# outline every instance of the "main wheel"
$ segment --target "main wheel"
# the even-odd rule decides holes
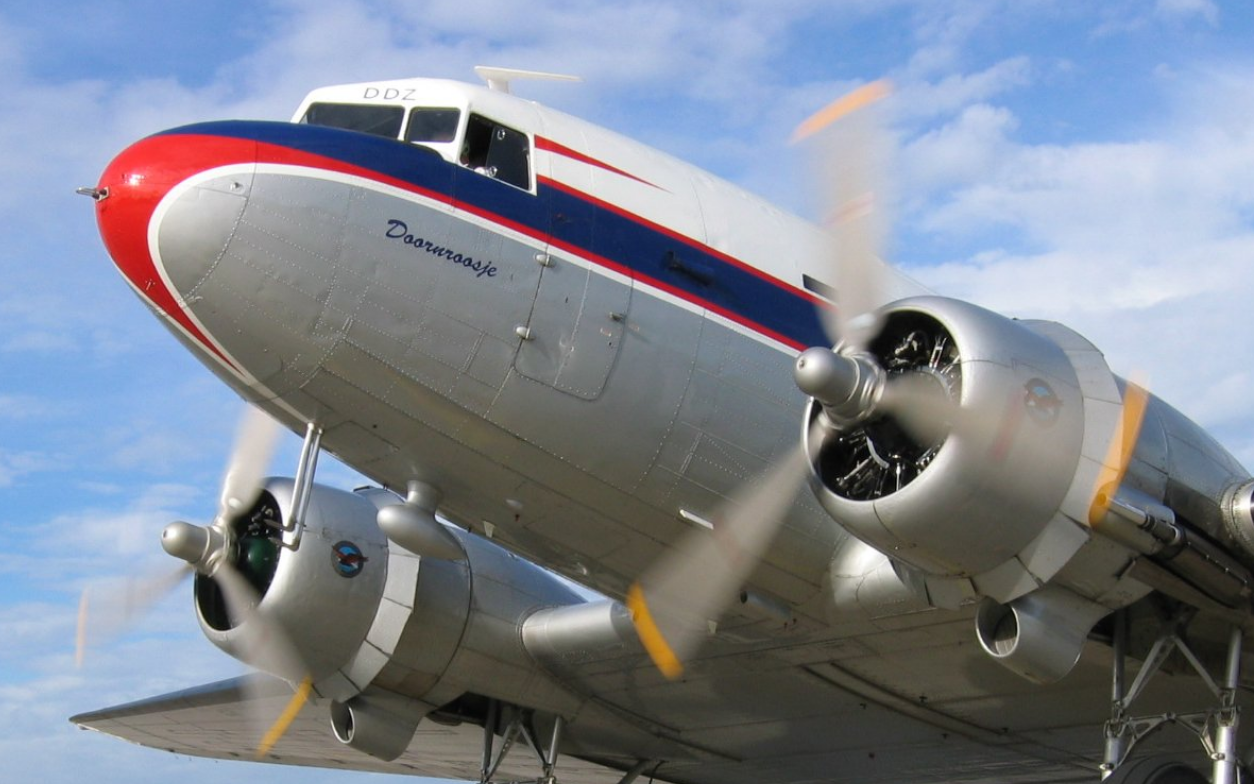
[[[1209,779],[1205,775],[1177,760],[1150,757],[1126,763],[1108,778],[1101,784],[1208,784]]]

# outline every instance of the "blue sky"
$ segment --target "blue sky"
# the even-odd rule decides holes
[[[520,85],[518,92],[649,142],[795,209],[803,210],[795,160],[785,141],[799,120],[854,85],[887,75],[898,85],[890,109],[899,202],[890,256],[943,294],[965,297],[1015,316],[1063,320],[1103,348],[1116,371],[1144,370],[1157,392],[1209,429],[1248,466],[1254,466],[1250,297],[1254,292],[1254,14],[1249,3],[1202,0],[986,0],[800,0],[685,3],[475,0],[204,3],[76,1],[0,4],[0,452],[0,525],[9,543],[0,570],[0,748],[7,772],[67,783],[90,769],[94,782],[197,781],[350,781],[355,776],[189,760],[78,732],[64,721],[72,713],[228,676],[238,667],[199,636],[186,590],[158,607],[140,628],[95,650],[82,671],[73,667],[74,610],[84,584],[167,567],[156,537],[166,521],[209,517],[239,408],[235,397],[181,350],[139,303],[113,269],[96,235],[91,204],[72,190],[93,183],[112,155],[140,136],[186,122],[231,117],[286,119],[305,92],[323,84],[421,75],[471,79],[478,63],[581,74],[583,85]],[[322,481],[352,485],[352,472],[327,464]],[[290,473],[296,444],[289,438],[274,471]]]

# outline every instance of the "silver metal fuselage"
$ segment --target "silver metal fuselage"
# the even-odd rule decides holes
[[[339,130],[287,123],[225,122],[181,128],[143,140],[118,157],[101,180],[100,224],[111,253],[132,286],[179,339],[225,382],[298,433],[310,422],[323,428],[322,446],[382,485],[399,490],[415,479],[441,490],[443,517],[603,591],[617,596],[667,549],[799,442],[806,399],[792,382],[792,362],[800,349],[826,343],[805,278],[819,275],[823,262],[818,231],[704,174],[569,118],[479,88],[459,87],[481,104],[529,132],[533,147],[531,188],[519,188],[416,145]],[[983,656],[971,638],[972,607],[939,611],[919,603],[832,619],[825,585],[834,556],[852,547],[849,535],[804,491],[749,585],[762,605],[791,609],[793,624],[743,611],[724,619],[711,646],[746,644],[779,652],[770,662],[749,659],[723,671],[715,660],[682,685],[596,667],[571,685],[656,724],[672,714],[687,743],[752,760],[790,751],[803,771],[846,759],[840,753],[891,736],[916,745],[917,766],[998,764],[1028,757],[1069,770],[1078,744],[1091,753],[1099,738],[1078,735],[1101,721],[1107,709],[1105,673],[1089,661],[1034,708],[1018,699],[1026,688]],[[890,293],[893,299],[921,292],[902,277]],[[1005,737],[993,729],[1019,722],[1026,734]],[[757,667],[758,676],[733,684],[703,675],[743,677]],[[727,714],[739,730],[719,735]],[[869,701],[876,726],[862,727]]]
[[[325,429],[323,446],[381,484],[398,489],[414,478],[441,488],[443,515],[475,531],[489,530],[546,563],[618,592],[690,525],[680,510],[708,519],[727,498],[797,443],[804,399],[791,382],[790,365],[798,347],[824,342],[810,295],[697,241],[565,188],[543,183],[529,193],[400,142],[296,124],[227,123],[181,129],[136,144],[136,160],[156,153],[143,147],[175,146],[188,168],[159,200],[146,231],[153,270],[122,267],[133,284],[190,349],[237,391],[297,430],[314,421]],[[818,588],[840,530],[806,494],[800,494],[769,564],[758,572],[761,589],[790,604],[804,604]],[[150,294],[164,285],[170,306]],[[110,199],[127,198],[116,184]]]

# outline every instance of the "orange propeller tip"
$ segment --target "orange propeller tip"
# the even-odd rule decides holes
[[[1122,483],[1135,449],[1149,400],[1148,383],[1143,374],[1135,374],[1127,379],[1118,426],[1110,441],[1107,455],[1095,487],[1089,513],[1089,526],[1095,526],[1104,518],[1111,501]]]
[[[639,583],[633,583],[627,594],[627,605],[641,642],[653,662],[667,679],[676,680],[683,672],[683,665],[665,639],[657,625],[647,604],[642,588]]]
[[[282,713],[266,733],[255,752],[255,758],[259,759],[268,754],[288,730],[309,698],[312,688],[312,679],[307,675],[300,682],[295,692]]]
[[[858,88],[834,101],[801,123],[794,132],[790,140],[794,143],[804,140],[851,113],[882,99],[891,93],[891,83],[887,80],[878,80]]]

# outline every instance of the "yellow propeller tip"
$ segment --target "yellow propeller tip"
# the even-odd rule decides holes
[[[1105,516],[1111,501],[1122,483],[1136,446],[1148,403],[1149,395],[1144,377],[1127,379],[1119,425],[1111,440],[1108,451],[1097,481],[1089,511],[1089,523],[1091,527],[1098,525]]]
[[[290,727],[307,701],[312,690],[312,679],[307,675],[299,684],[293,696],[277,720],[265,734],[254,754],[255,759],[260,759],[269,753]]]
[[[632,619],[642,644],[653,662],[667,679],[674,680],[681,676],[684,668],[679,659],[665,639],[654,619],[645,599],[643,590],[639,583],[634,583],[628,591],[627,606],[631,613]]]
[[[794,132],[791,141],[795,143],[803,140],[817,133],[838,120],[887,96],[891,91],[891,83],[887,80],[879,80],[863,86],[839,98],[801,123]]]

